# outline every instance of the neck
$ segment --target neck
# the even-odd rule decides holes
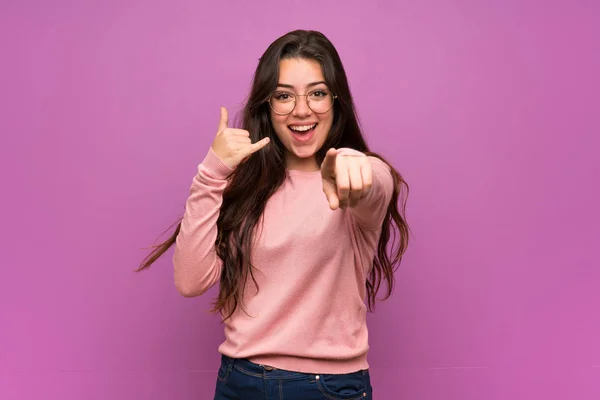
[[[294,170],[306,172],[318,171],[320,168],[316,161],[314,156],[306,158],[300,158],[293,155],[288,154],[286,162],[286,166],[288,170]]]

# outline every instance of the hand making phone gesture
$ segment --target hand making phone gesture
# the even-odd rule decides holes
[[[233,169],[251,155],[264,147],[269,143],[270,139],[267,137],[255,143],[252,143],[249,132],[242,129],[228,128],[228,113],[226,108],[221,107],[221,116],[217,134],[211,146],[212,149],[222,162],[230,168]]]

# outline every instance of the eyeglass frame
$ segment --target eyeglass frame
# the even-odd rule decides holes
[[[290,115],[295,109],[297,105],[296,97],[308,97],[312,93],[320,90],[329,92],[332,96],[333,100],[331,106],[328,110],[321,112],[317,112],[310,107],[310,102],[307,98],[307,105],[309,109],[313,112],[317,114],[323,114],[328,112],[334,107],[335,101],[338,97],[338,96],[334,94],[331,90],[327,89],[315,89],[307,94],[301,95],[291,92],[290,93],[294,95],[294,106],[290,112],[286,113],[280,113],[276,112],[271,104],[271,101],[273,94],[269,96],[266,101],[269,105],[270,109],[276,114],[282,116],[286,115]]]

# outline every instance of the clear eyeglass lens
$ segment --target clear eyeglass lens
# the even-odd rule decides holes
[[[306,95],[308,104],[311,110],[316,113],[324,113],[330,110],[333,105],[334,97],[330,91],[323,89],[317,89]],[[277,91],[270,97],[270,105],[273,110],[274,111],[279,114],[288,114],[292,112],[295,107],[298,97],[305,97],[303,96],[296,96],[293,92],[283,91]]]

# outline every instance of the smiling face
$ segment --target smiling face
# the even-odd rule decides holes
[[[280,68],[278,86],[272,97],[271,120],[275,132],[279,139],[285,147],[287,168],[297,170],[310,171],[319,169],[315,156],[316,152],[322,147],[331,129],[334,114],[333,107],[328,107],[334,100],[326,85],[320,64],[315,60],[296,58],[280,60]],[[289,115],[279,115],[290,111],[293,105],[293,95],[295,95],[295,106]],[[311,103],[312,110],[307,104],[307,100]]]

